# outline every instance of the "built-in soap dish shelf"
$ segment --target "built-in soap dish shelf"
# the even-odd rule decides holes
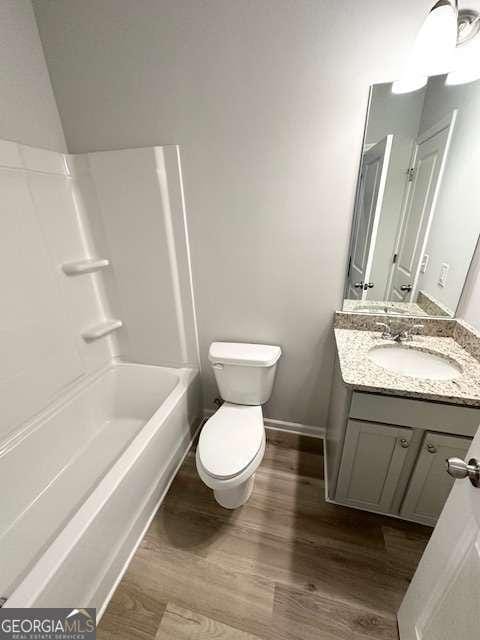
[[[92,342],[106,336],[122,327],[122,321],[114,319],[108,320],[93,326],[89,328],[82,333],[82,338],[87,342]]]
[[[109,266],[110,263],[108,259],[96,259],[93,258],[89,259],[70,262],[62,264],[62,271],[68,276],[73,276],[91,273],[99,271]]]

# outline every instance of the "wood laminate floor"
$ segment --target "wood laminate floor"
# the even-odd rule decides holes
[[[102,640],[394,640],[398,638],[395,614],[432,530],[422,526],[326,503],[324,497],[322,448],[320,440],[275,433],[270,435],[265,458],[257,473],[254,491],[246,505],[234,512],[221,508],[196,474],[194,454],[189,454],[134,557],[99,626],[97,637]]]

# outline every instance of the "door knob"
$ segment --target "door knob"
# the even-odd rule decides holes
[[[364,283],[362,282],[356,282],[358,283],[354,283],[354,288],[358,288],[363,289],[364,285]]]
[[[480,486],[480,464],[477,459],[473,458],[469,460],[468,464],[459,458],[454,457],[446,460],[447,472],[453,477],[457,479],[464,479],[468,477],[473,486],[478,487]]]
[[[367,288],[372,288],[374,287],[374,283],[368,282],[370,283],[366,283],[365,286]]]
[[[356,283],[354,283],[354,288],[358,288],[366,291],[366,290],[374,287],[374,283],[370,283],[358,282]]]
[[[404,285],[400,286],[400,290],[403,291],[410,292],[412,289],[412,285],[410,284],[406,285]]]

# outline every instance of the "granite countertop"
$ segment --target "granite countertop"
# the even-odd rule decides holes
[[[382,339],[379,332],[360,330],[335,328],[335,336],[342,378],[345,384],[357,390],[383,394],[438,401],[476,407],[480,407],[480,362],[457,343],[453,337],[423,336],[414,336],[412,341],[403,344],[407,346],[434,352],[455,362],[461,366],[462,370],[458,377],[450,380],[436,380],[412,377],[398,374],[382,367],[373,362],[368,356],[369,349],[374,346],[396,344],[390,340]]]

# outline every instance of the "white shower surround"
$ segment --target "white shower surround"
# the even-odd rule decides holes
[[[72,156],[0,140],[0,187],[3,198],[0,240],[0,269],[4,311],[0,324],[0,352],[3,358],[0,379],[0,479],[4,488],[0,518],[0,597],[9,597],[5,606],[95,606],[100,615],[194,437],[201,413],[198,346],[179,150],[176,145]]]

